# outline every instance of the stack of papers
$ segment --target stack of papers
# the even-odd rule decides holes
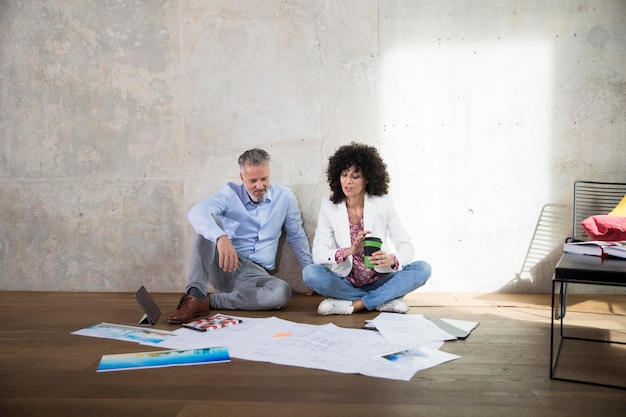
[[[312,325],[293,322],[274,317],[262,318],[231,317],[241,320],[240,324],[209,332],[200,332],[185,328],[169,332],[104,323],[74,332],[78,335],[119,339],[180,352],[198,352],[203,349],[214,348],[217,350],[204,352],[213,359],[201,363],[229,360],[233,358],[312,368],[344,373],[357,373],[368,376],[408,381],[419,371],[459,358],[460,357],[440,350],[445,341],[457,339],[455,335],[447,332],[434,321],[421,315],[401,315],[389,313],[382,313],[374,319],[368,322],[364,329],[341,328],[331,323],[324,325]],[[456,321],[444,321],[458,330],[465,326],[470,331],[479,323]],[[191,364],[183,361],[175,365]],[[158,366],[170,366],[161,362]]]
[[[563,251],[569,253],[595,256],[604,258],[607,257],[613,257],[622,259],[626,259],[626,246],[624,246],[623,242],[611,241],[584,241],[580,242],[565,242]]]

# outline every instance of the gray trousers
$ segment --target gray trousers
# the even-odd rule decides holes
[[[215,309],[244,310],[266,310],[279,309],[285,305],[291,297],[292,291],[288,283],[281,279],[270,275],[267,270],[257,264],[239,256],[237,270],[233,272],[225,272],[219,266],[218,252],[215,244],[198,234],[193,245],[191,257],[190,273],[186,293],[193,286],[206,295],[210,286],[216,292],[209,295],[210,308]]]

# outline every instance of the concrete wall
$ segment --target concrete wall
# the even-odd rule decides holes
[[[248,147],[261,146],[273,155],[272,180],[292,187],[299,199],[307,232],[312,240],[320,199],[329,192],[323,175],[328,156],[341,144],[355,140],[377,145],[390,165],[393,196],[417,247],[418,258],[429,260],[435,269],[423,292],[546,291],[560,244],[569,229],[572,183],[576,178],[626,182],[626,3],[622,1],[404,1],[398,0],[198,1],[1,1],[0,6],[0,216],[0,290],[133,291],[143,283],[151,291],[181,291],[185,283],[193,231],[186,219],[187,209],[227,181],[238,181],[237,156]],[[303,292],[299,268],[287,244],[281,251],[278,274]]]

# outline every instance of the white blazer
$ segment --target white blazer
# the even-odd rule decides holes
[[[312,251],[314,263],[323,264],[342,277],[347,276],[352,269],[352,256],[350,256],[341,263],[336,262],[335,257],[337,249],[351,247],[349,219],[346,206],[344,202],[337,204],[332,203],[326,196],[321,203]],[[380,237],[383,241],[382,251],[396,255],[399,265],[398,270],[413,260],[414,248],[396,212],[391,198],[387,195],[380,197],[365,195],[363,219],[364,229],[372,232],[370,236]],[[385,273],[394,272],[391,267],[375,268],[377,272]],[[396,249],[391,253],[389,249]],[[388,244],[390,239],[392,245]]]

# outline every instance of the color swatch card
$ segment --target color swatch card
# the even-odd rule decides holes
[[[215,330],[226,327],[234,325],[241,323],[241,320],[226,316],[218,313],[210,317],[196,320],[186,323],[182,324],[182,326],[191,329],[204,332],[208,330]]]

